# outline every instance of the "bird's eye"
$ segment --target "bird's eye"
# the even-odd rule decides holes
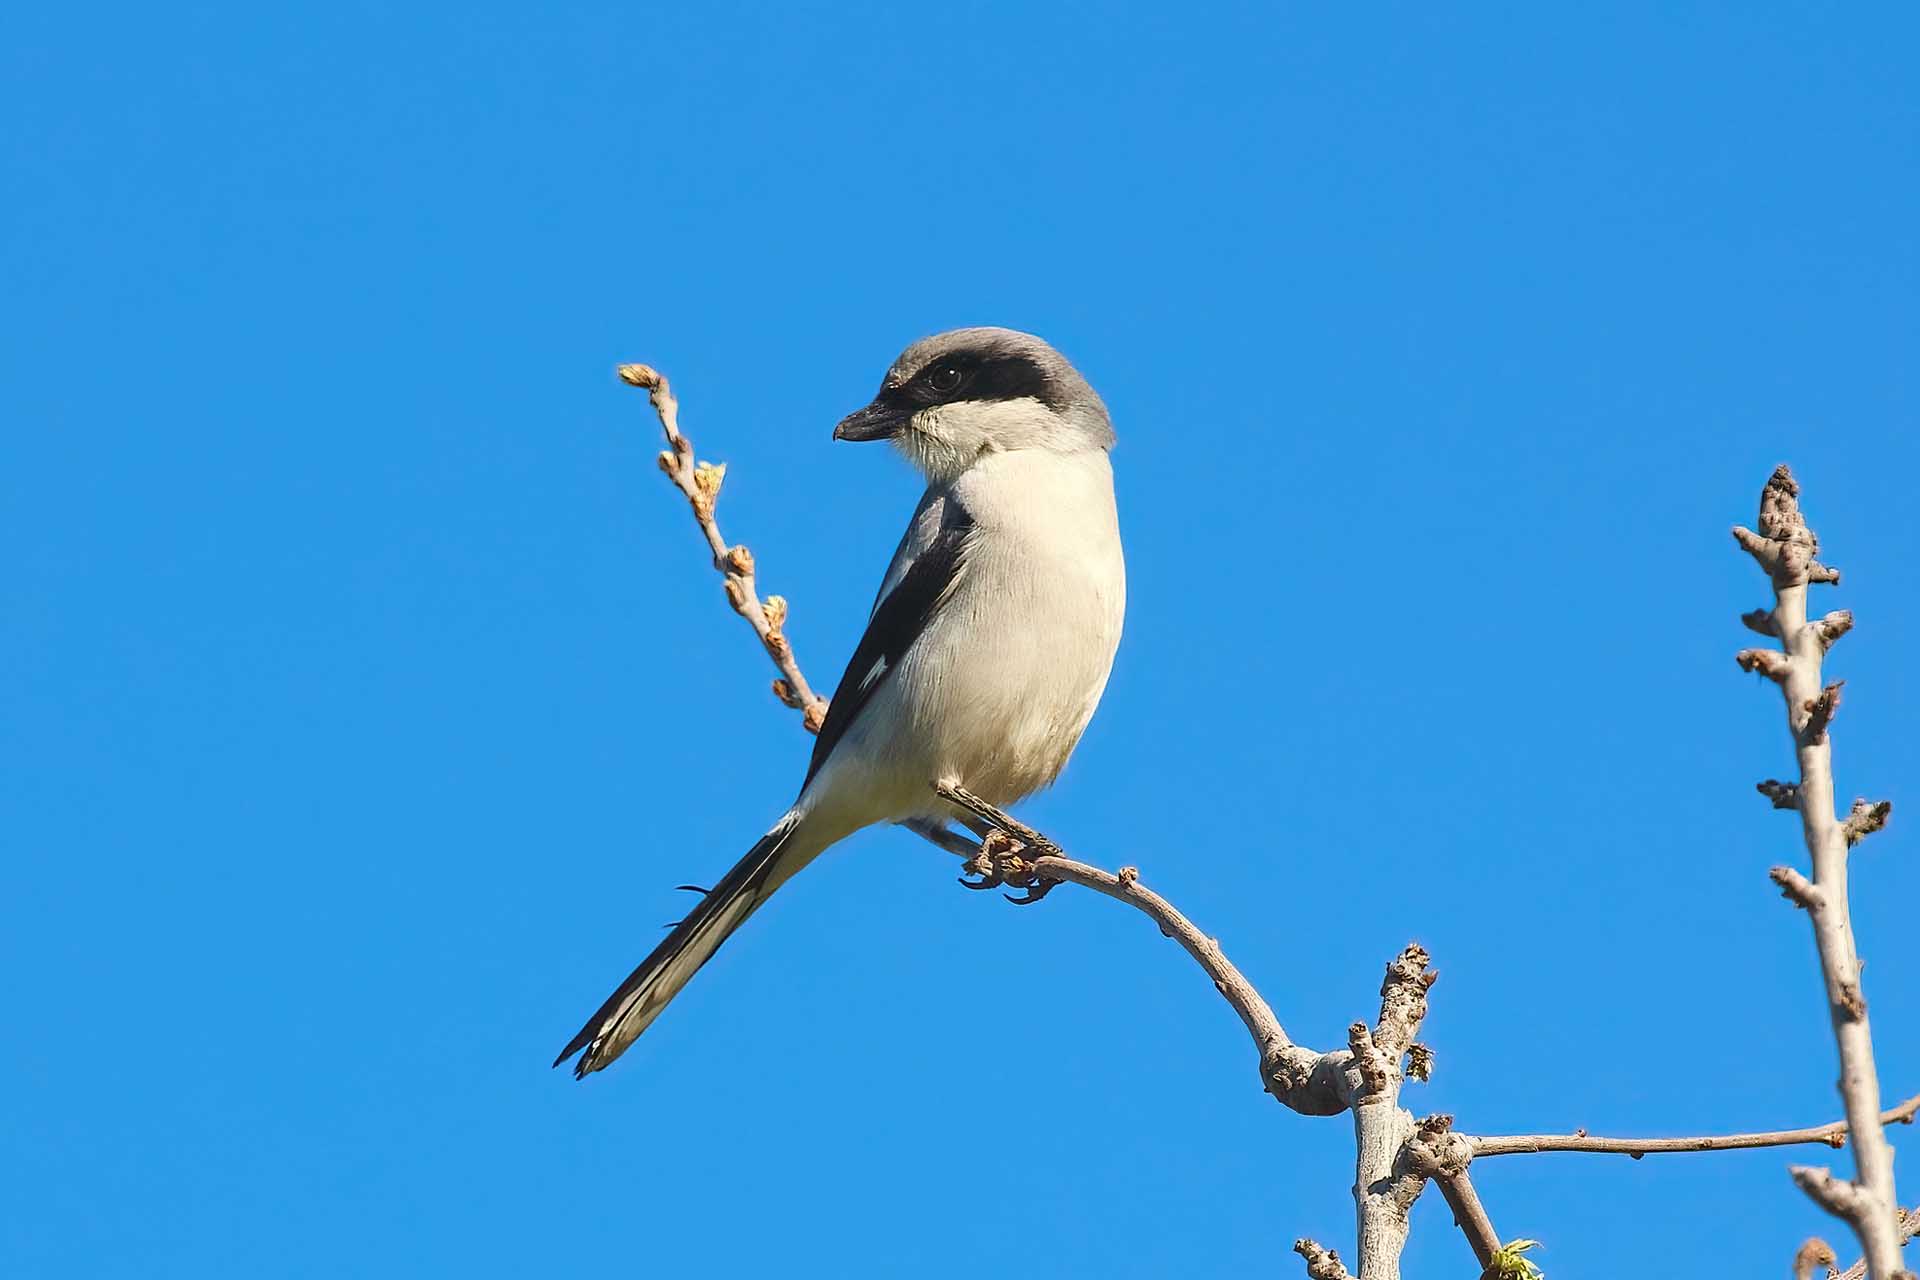
[[[937,393],[948,393],[958,389],[964,379],[960,370],[952,364],[944,364],[935,368],[928,376],[928,386]]]

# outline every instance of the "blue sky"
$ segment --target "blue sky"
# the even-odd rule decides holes
[[[349,4],[22,11],[3,49],[0,526],[10,570],[0,625],[0,963],[12,977],[0,1086],[0,1269],[13,1276],[518,1275],[557,1269],[729,1275],[1288,1275],[1294,1236],[1349,1234],[1350,1129],[1264,1100],[1240,1026],[1180,954],[1122,908],[1067,890],[1026,912],[954,887],[951,862],[897,831],[867,832],[783,892],[615,1069],[578,1086],[547,1061],[685,904],[670,886],[716,876],[783,809],[809,747],[654,467],[655,424],[611,366],[644,358],[670,371],[701,455],[728,462],[725,528],[753,548],[811,675],[832,684],[917,488],[897,457],[827,438],[910,338],[965,322],[1033,329],[1073,356],[1112,406],[1131,591],[1128,631],[1104,707],[1062,784],[1025,811],[1079,854],[1142,872],[1223,942],[1302,1042],[1334,1045],[1409,936],[1434,950],[1436,1080],[1407,1099],[1476,1131],[1688,1132],[1812,1123],[1835,1115],[1834,1066],[1808,930],[1764,879],[1798,839],[1750,788],[1792,767],[1775,692],[1732,664],[1766,584],[1727,538],[1776,461],[1792,461],[1859,628],[1836,651],[1840,791],[1895,799],[1895,825],[1856,859],[1856,911],[1888,1094],[1920,1091],[1920,982],[1910,950],[1920,605],[1916,18],[1908,6],[1385,6],[1333,16],[1307,8],[386,6]],[[1488,1162],[1478,1180],[1501,1233],[1544,1239],[1550,1277],[1776,1273],[1822,1219],[1785,1178],[1786,1153]],[[1418,1208],[1410,1275],[1468,1274],[1465,1249],[1436,1197]]]

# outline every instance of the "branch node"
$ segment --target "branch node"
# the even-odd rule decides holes
[[[1778,638],[1780,633],[1770,611],[1760,609],[1756,609],[1741,615],[1741,621],[1751,630],[1761,635]]]
[[[1337,1252],[1323,1247],[1311,1239],[1302,1238],[1295,1241],[1293,1249],[1304,1259],[1309,1280],[1354,1280],[1341,1261]]]
[[[1857,1222],[1862,1215],[1873,1211],[1871,1200],[1855,1183],[1837,1178],[1825,1167],[1797,1165],[1790,1167],[1789,1172],[1796,1184],[1819,1206],[1835,1216]]]
[[[1784,897],[1798,906],[1809,911],[1817,910],[1823,905],[1824,899],[1819,889],[1804,876],[1792,868],[1783,865],[1770,868],[1769,877],[1781,890]]]
[[[1869,835],[1879,832],[1886,826],[1891,810],[1891,801],[1870,802],[1858,797],[1854,802],[1849,816],[1843,825],[1843,832],[1847,845],[1851,847]]]
[[[1744,672],[1756,672],[1778,683],[1784,683],[1790,668],[1790,660],[1779,650],[1754,648],[1740,651],[1736,655],[1736,662]]]
[[[1772,779],[1768,779],[1756,784],[1756,791],[1768,798],[1775,809],[1790,810],[1797,809],[1799,805],[1799,788],[1797,784]]]
[[[1817,744],[1826,740],[1827,731],[1840,704],[1843,681],[1837,681],[1826,686],[1819,695],[1802,703],[1807,716],[1802,732],[1805,741],[1810,744]]]
[[[1813,633],[1823,654],[1830,649],[1837,640],[1850,631],[1854,624],[1853,616],[1851,610],[1836,610],[1829,613],[1812,625]]]
[[[1379,1095],[1389,1087],[1392,1076],[1392,1068],[1387,1055],[1377,1046],[1373,1033],[1363,1021],[1356,1021],[1348,1028],[1348,1042],[1354,1066],[1363,1079],[1368,1095]],[[1371,1096],[1356,1099],[1356,1104],[1373,1100]]]
[[[709,511],[717,498],[723,483],[727,465],[701,461],[696,464],[693,474],[693,483],[697,492],[705,501]]]

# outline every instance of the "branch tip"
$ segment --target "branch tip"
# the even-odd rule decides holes
[[[1770,868],[1769,877],[1781,890],[1784,897],[1798,906],[1809,911],[1818,909],[1823,903],[1821,892],[1813,883],[1795,869],[1782,865]]]
[[[1741,621],[1749,629],[1763,636],[1778,637],[1779,631],[1770,611],[1756,608],[1741,615]]]
[[[1862,1215],[1874,1211],[1871,1201],[1855,1183],[1835,1177],[1827,1167],[1796,1165],[1789,1168],[1790,1177],[1819,1206],[1835,1216],[1843,1219],[1857,1221]]]
[[[616,375],[629,386],[650,390],[667,385],[666,380],[658,371],[643,363],[627,363],[616,366]]]
[[[1784,683],[1790,668],[1790,662],[1786,655],[1778,650],[1753,648],[1740,651],[1736,655],[1736,662],[1743,671],[1750,673],[1758,673],[1778,683]]]
[[[1773,779],[1768,779],[1756,784],[1756,791],[1769,799],[1775,809],[1788,810],[1797,809],[1799,804],[1799,788],[1797,784]]]

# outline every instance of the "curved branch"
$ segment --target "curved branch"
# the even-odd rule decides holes
[[[1845,1146],[1849,1122],[1842,1120],[1823,1125],[1787,1130],[1720,1135],[1664,1138],[1615,1138],[1591,1136],[1585,1133],[1469,1137],[1476,1158],[1516,1154],[1534,1154],[1550,1152],[1577,1152],[1627,1155],[1636,1159],[1649,1154],[1721,1151],[1819,1143],[1836,1148]],[[1911,1124],[1920,1110],[1920,1093],[1881,1114],[1881,1124]]]
[[[1237,1013],[1259,1050],[1263,1083],[1278,1101],[1301,1114],[1324,1115],[1346,1111],[1348,1103],[1339,1083],[1350,1055],[1344,1051],[1321,1054],[1294,1044],[1261,994],[1224,953],[1216,940],[1205,934],[1168,901],[1140,883],[1138,869],[1126,866],[1116,873],[1070,858],[1051,839],[956,784],[935,782],[934,789],[944,800],[1009,834],[1037,856],[1022,860],[1020,871],[1042,881],[1074,884],[1136,908],[1155,922],[1162,934],[1175,940],[1211,978],[1216,989]]]

